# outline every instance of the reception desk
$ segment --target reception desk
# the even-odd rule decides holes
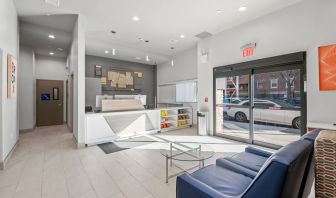
[[[93,145],[101,143],[108,142],[112,141],[118,138],[128,137],[136,135],[139,135],[157,132],[161,131],[160,124],[160,109],[155,109],[151,110],[145,110],[123,111],[113,112],[91,113],[86,113],[85,118],[85,145]]]

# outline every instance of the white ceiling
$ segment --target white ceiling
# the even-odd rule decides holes
[[[77,15],[54,15],[48,16],[42,15],[44,16],[20,16],[20,44],[32,47],[36,54],[49,56],[49,52],[53,52],[55,57],[60,57],[64,58],[67,57],[70,46],[72,42],[72,34]],[[51,34],[55,36],[54,40],[47,37]]]
[[[270,13],[301,1],[302,0],[168,0],[97,0],[93,1],[87,0],[60,0],[60,6],[59,8],[46,4],[44,0],[14,0],[19,15],[64,14],[81,14],[85,20],[86,32],[86,54],[110,57],[137,62],[145,62],[145,56],[147,55],[151,58],[150,64],[168,61],[175,54],[195,46],[198,40],[195,35],[204,31],[214,34]],[[107,56],[103,51],[112,49],[116,48],[116,55],[109,54]],[[247,10],[243,12],[236,11],[242,6],[246,6]],[[141,19],[136,22],[132,20],[132,16],[137,16]],[[148,39],[149,43],[141,42],[138,38]],[[169,42],[172,38],[177,41],[173,44]],[[109,30],[115,30],[118,34],[112,34]],[[179,38],[181,34],[185,35],[184,39]],[[216,10],[223,10],[219,15]],[[136,60],[135,57],[140,57],[142,60]],[[169,49],[172,47],[176,48],[173,50]]]

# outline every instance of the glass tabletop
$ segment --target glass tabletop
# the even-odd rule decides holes
[[[180,161],[200,161],[211,158],[214,154],[214,150],[209,146],[205,144],[199,143],[190,143],[172,142],[168,142],[170,143],[165,143],[161,146],[160,151],[161,154],[166,157],[170,159],[172,159]]]

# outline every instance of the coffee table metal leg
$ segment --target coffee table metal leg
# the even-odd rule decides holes
[[[168,158],[166,155],[166,183],[168,183]]]
[[[172,146],[173,147],[171,142],[170,145],[170,156],[172,156],[172,148],[173,150]],[[170,158],[170,167],[172,167],[172,158]]]

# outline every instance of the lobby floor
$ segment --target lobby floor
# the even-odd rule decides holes
[[[162,143],[169,140],[185,142],[189,141],[206,143],[216,151],[216,155],[204,163],[208,164],[214,163],[216,158],[231,155],[237,152],[243,151],[246,146],[245,144],[215,137],[206,137],[196,136],[196,130],[191,128],[146,136],[156,141],[139,147],[138,147],[109,154],[105,154],[99,147],[95,146],[88,147],[81,149],[76,149],[72,135],[65,125],[60,126],[44,127],[37,128],[32,132],[20,134],[20,139],[16,148],[7,166],[6,170],[0,172],[0,198],[41,198],[93,198],[97,197],[102,198],[120,198],[124,197],[131,198],[171,198],[175,197],[175,178],[170,179],[168,184],[165,183],[165,161],[159,150]],[[169,171],[172,173],[176,173],[180,170],[173,166]],[[191,167],[196,164],[184,163],[179,166]]]

